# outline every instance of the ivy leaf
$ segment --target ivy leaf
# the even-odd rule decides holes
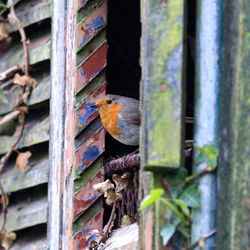
[[[176,203],[175,204],[179,206],[184,214],[188,217],[190,217],[190,212],[185,202],[179,199],[174,199],[172,200]]]
[[[172,224],[173,223],[169,223],[165,225],[162,229],[160,233],[160,234],[162,237],[162,242],[164,246],[167,245],[167,244],[169,241],[171,237],[172,237],[176,230],[176,225]]]
[[[157,200],[163,195],[164,191],[164,190],[160,188],[158,189],[153,189],[151,190],[149,195],[148,195],[143,199],[139,208],[139,210],[142,210],[152,204]]]
[[[176,204],[171,203],[168,199],[161,198],[160,201],[161,201],[169,207],[179,218],[184,225],[188,225],[189,223],[189,221],[185,219],[183,215],[178,209],[175,205]]]
[[[0,89],[0,103],[8,103],[8,100],[7,99],[3,93],[2,89]]]
[[[177,226],[176,230],[180,232],[184,237],[188,239],[189,237],[190,239],[190,228],[186,227],[181,223]]]
[[[177,172],[170,174],[168,174],[165,178],[171,186],[174,185],[172,186],[177,186],[184,183],[186,176],[187,178],[188,172],[187,174],[187,169],[183,167],[182,167],[178,169]]]
[[[16,234],[12,232],[11,232],[3,231],[5,232],[1,232],[0,235],[0,241],[2,245],[4,248],[5,249],[9,249],[12,244],[12,243],[16,238]]]
[[[15,167],[19,170],[24,173],[27,165],[28,164],[28,160],[31,156],[32,155],[30,151],[26,151],[28,152],[20,153],[18,155],[16,161]]]
[[[195,163],[198,164],[202,162],[204,162],[211,168],[215,168],[217,166],[217,162],[218,150],[216,145],[205,145],[202,147],[197,147],[197,148],[199,152],[196,158]]]
[[[199,183],[195,182],[184,188],[184,189],[181,194],[180,193],[179,199],[183,201],[188,207],[197,208],[200,206],[199,191],[198,184]]]

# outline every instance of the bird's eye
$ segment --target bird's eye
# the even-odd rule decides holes
[[[111,104],[112,102],[112,100],[107,100],[107,104]]]

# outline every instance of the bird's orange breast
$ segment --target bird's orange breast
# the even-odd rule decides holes
[[[119,137],[121,134],[120,129],[118,126],[119,113],[123,107],[124,106],[120,106],[117,104],[113,104],[112,107],[112,109],[107,111],[105,110],[100,109],[99,111],[102,122],[106,130],[113,136]]]

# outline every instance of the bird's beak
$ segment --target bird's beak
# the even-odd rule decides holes
[[[95,109],[102,107],[100,106],[102,105],[94,104],[89,107]]]

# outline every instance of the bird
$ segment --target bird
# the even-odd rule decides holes
[[[140,119],[139,101],[133,98],[117,95],[113,95],[109,94],[98,100],[90,107],[97,109],[100,115],[101,120],[104,127],[110,135],[118,141],[126,145],[134,146],[139,145],[139,134],[141,118]]]

